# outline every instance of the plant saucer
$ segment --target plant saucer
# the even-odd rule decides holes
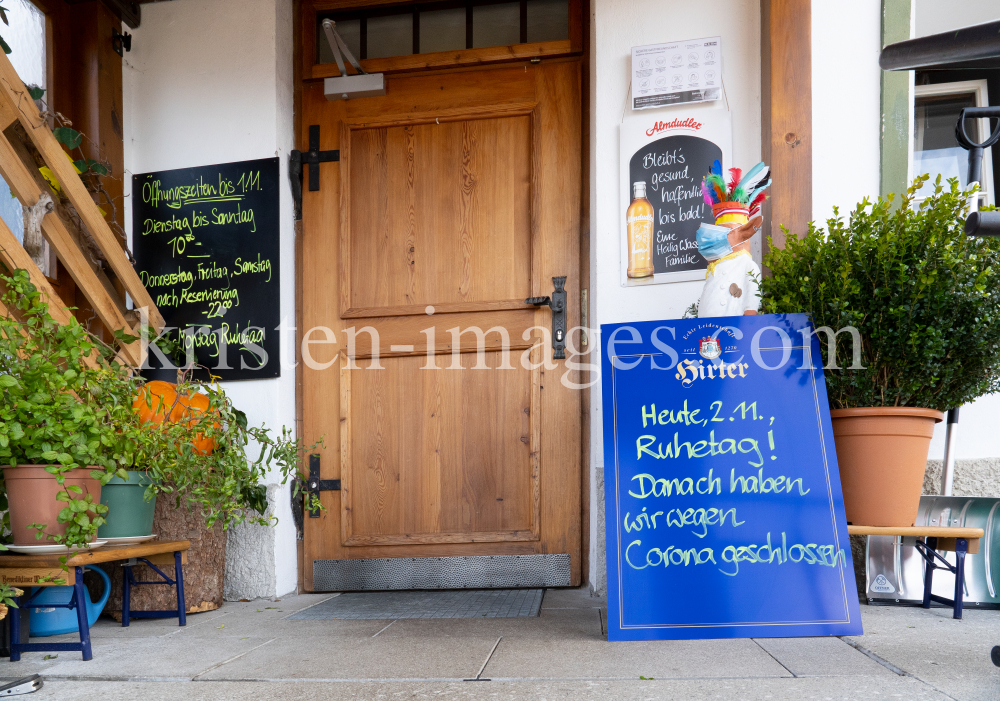
[[[152,535],[121,537],[112,537],[101,539],[110,547],[132,545],[142,543],[156,538],[157,534],[150,534]]]
[[[38,545],[18,545],[10,544],[6,546],[11,552],[22,554],[57,554],[73,552],[100,547],[107,544],[107,540],[101,539],[90,542],[84,546],[76,546],[71,549],[67,546],[58,544]]]

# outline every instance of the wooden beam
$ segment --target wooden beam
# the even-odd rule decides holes
[[[0,260],[12,271],[19,268],[28,271],[30,280],[41,293],[44,301],[49,304],[49,312],[55,321],[61,324],[66,324],[70,322],[72,316],[59,296],[3,220],[0,218]]]
[[[102,178],[102,183],[112,201],[111,205],[104,202],[104,198],[95,196],[99,206],[106,210],[115,210],[115,222],[121,229],[114,232],[121,248],[125,246],[123,193],[124,167],[122,120],[122,59],[114,52],[110,38],[114,28],[121,29],[121,22],[110,9],[95,0],[70,6],[67,16],[75,30],[72,43],[73,60],[70,65],[78,79],[74,81],[66,103],[59,106],[58,111],[72,121],[73,128],[87,136],[80,146],[85,156],[109,164],[111,169],[110,175]]]
[[[30,280],[39,291],[47,304],[49,313],[56,322],[63,325],[70,323],[73,317],[59,296],[14,235],[4,221],[0,218],[0,261],[10,269],[23,269],[28,272]],[[0,304],[0,314],[10,317],[13,313],[4,305]],[[85,357],[84,362],[91,367],[96,367],[96,362],[93,357]]]
[[[17,111],[19,119],[48,166],[52,171],[106,258],[108,263],[138,307],[147,307],[151,324],[157,329],[162,329],[164,322],[149,293],[141,282],[114,234],[110,229],[60,144],[56,140],[46,122],[42,120],[37,109],[8,59],[4,55],[0,60],[0,100],[5,101]]]
[[[473,49],[466,49],[380,58],[365,59],[360,61],[362,68],[369,73],[401,73],[411,71],[523,61],[535,58],[552,58],[570,55],[580,51],[572,46],[569,39],[532,43]],[[336,62],[312,65],[310,74],[313,79],[340,76]]]
[[[42,231],[77,285],[84,293],[100,319],[108,328],[133,330],[106,287],[92,268],[85,254],[57,214],[53,212],[46,215],[42,222]],[[5,136],[0,133],[0,172],[14,194],[24,206],[34,206],[42,193],[41,187]],[[138,365],[142,362],[140,346],[138,341],[123,349],[129,364]],[[30,263],[30,258],[11,233],[11,238]],[[23,268],[28,269],[23,265],[15,265]]]
[[[775,184],[764,208],[764,230],[773,236],[773,246],[782,247],[786,238],[780,226],[788,228],[791,235],[803,236],[812,217],[812,97],[811,74],[811,6],[809,0],[761,0],[762,120],[762,148],[764,161],[770,166]]]
[[[0,101],[0,133],[13,123],[17,121],[17,113],[4,101]]]

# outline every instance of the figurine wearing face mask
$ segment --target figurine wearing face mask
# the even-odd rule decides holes
[[[701,185],[705,200],[712,208],[716,224],[701,224],[696,235],[699,252],[708,262],[706,280],[698,306],[698,318],[758,314],[759,300],[760,267],[753,261],[749,251],[753,236],[761,229],[762,219],[758,214],[765,197],[765,191],[771,183],[769,170],[764,163],[759,163],[744,176],[740,169],[730,169],[731,178],[728,184],[721,177],[721,164],[717,159]]]
[[[702,224],[696,233],[699,252],[709,261],[705,284],[698,306],[698,317],[713,317],[757,314],[760,301],[759,294],[760,269],[751,256],[749,250],[752,238],[760,229],[762,218],[758,216],[735,228],[719,225]]]

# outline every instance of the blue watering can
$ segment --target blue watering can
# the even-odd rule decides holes
[[[78,620],[75,609],[53,608],[51,604],[68,604],[73,594],[74,586],[33,587],[31,594],[39,593],[31,601],[28,607],[30,611],[30,621],[29,630],[31,636],[42,637],[79,632]],[[93,626],[101,613],[109,598],[111,586],[109,577],[102,569],[95,567],[83,568],[97,573],[103,580],[103,592],[99,602],[91,602],[88,590],[86,606],[88,626]]]

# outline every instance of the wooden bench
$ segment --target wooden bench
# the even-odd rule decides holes
[[[964,567],[966,553],[979,553],[979,541],[984,535],[984,529],[973,528],[917,526],[909,527],[884,527],[853,525],[848,525],[849,535],[917,537],[916,548],[925,561],[926,565],[922,606],[929,609],[932,601],[952,607],[954,619],[962,619],[964,588]],[[955,575],[954,598],[950,599],[931,594],[934,569],[948,570]],[[939,553],[943,552],[956,552],[956,564],[952,565]]]
[[[22,652],[37,651],[82,651],[83,661],[92,659],[92,653],[82,568],[93,565],[122,560],[126,561],[123,580],[122,625],[128,626],[131,618],[149,618],[178,617],[180,626],[186,625],[186,615],[183,580],[183,566],[187,561],[186,551],[190,548],[190,541],[152,541],[136,545],[95,548],[74,553],[68,556],[64,554],[33,555],[19,554],[0,555],[0,582],[23,589],[25,593],[18,600],[18,608],[9,607],[10,625],[10,661],[19,661]],[[29,643],[28,618],[32,598],[30,587],[73,586],[73,592],[68,604],[46,603],[46,607],[76,609],[80,635],[80,643]],[[176,586],[177,609],[165,611],[130,611],[131,586],[150,584]],[[132,567],[140,562],[149,566],[163,579],[139,582],[133,577]],[[159,569],[158,565],[172,565],[176,568],[173,580]],[[67,571],[63,570],[59,557],[66,557]],[[40,581],[47,578],[64,580],[64,582]],[[25,618],[22,631],[22,614]]]

